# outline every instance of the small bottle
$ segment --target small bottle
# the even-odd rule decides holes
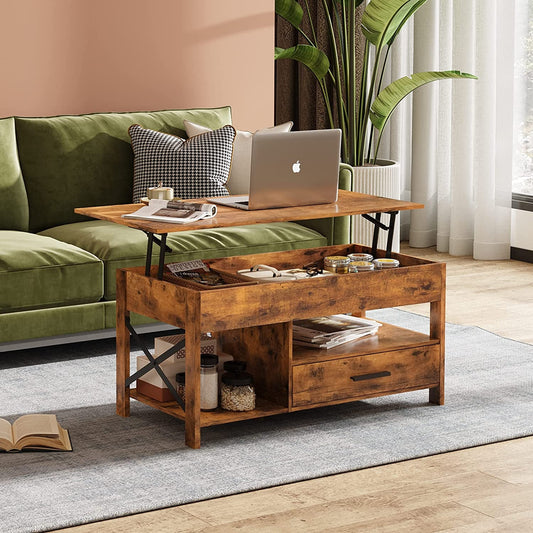
[[[349,263],[350,265],[350,259],[346,256],[329,256],[324,258],[324,270],[334,273],[339,274],[344,274],[348,273]]]
[[[178,395],[185,403],[185,372],[181,372],[176,374],[176,390],[178,394]]]
[[[211,354],[201,354],[200,381],[200,409],[205,411],[217,409],[218,405],[218,373],[217,368],[218,360],[218,356]]]

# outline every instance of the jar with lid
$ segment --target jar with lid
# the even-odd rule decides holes
[[[351,261],[353,262],[350,262],[348,272],[351,273],[357,273],[358,271],[357,265],[355,261]]]
[[[348,256],[352,262],[355,261],[365,261],[369,262],[373,261],[374,257],[371,254],[367,253],[362,252],[358,253],[352,253],[348,254]]]
[[[324,258],[324,270],[334,273],[339,274],[344,274],[348,273],[349,265],[351,260],[346,256],[329,256]]]
[[[374,263],[369,261],[352,261],[350,264],[350,268],[354,268],[355,266],[357,272],[373,271],[375,267]]]
[[[218,360],[218,356],[211,354],[201,354],[200,381],[200,409],[205,411],[217,409],[218,405],[218,373],[217,368]]]
[[[176,374],[176,390],[179,397],[185,402],[185,372],[181,372]]]
[[[222,375],[222,379],[220,395],[220,402],[222,409],[233,411],[249,411],[255,409],[256,395],[252,375],[244,371],[246,367],[246,362],[240,361],[230,361],[225,363],[224,368],[227,371]]]
[[[378,258],[373,261],[373,262],[377,270],[381,269],[396,268],[400,266],[400,262],[398,260],[390,258]]]

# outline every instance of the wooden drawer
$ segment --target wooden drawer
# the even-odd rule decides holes
[[[432,345],[369,355],[348,357],[330,361],[293,366],[293,407],[304,406],[357,399],[435,386],[439,384],[439,345]]]

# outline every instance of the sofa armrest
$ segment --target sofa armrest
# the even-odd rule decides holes
[[[341,244],[346,244],[351,242],[352,223],[352,217],[348,216],[323,219],[319,219],[298,221],[299,224],[314,230],[320,233],[326,237],[328,241],[328,245]],[[353,168],[349,165],[341,163],[339,173],[339,189],[350,191],[353,190]]]

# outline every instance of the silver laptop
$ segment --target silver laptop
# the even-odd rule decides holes
[[[209,198],[214,203],[249,210],[322,204],[336,202],[338,194],[338,180],[340,159],[341,129],[325,129],[275,133],[257,133],[253,136],[249,195],[245,195]]]

